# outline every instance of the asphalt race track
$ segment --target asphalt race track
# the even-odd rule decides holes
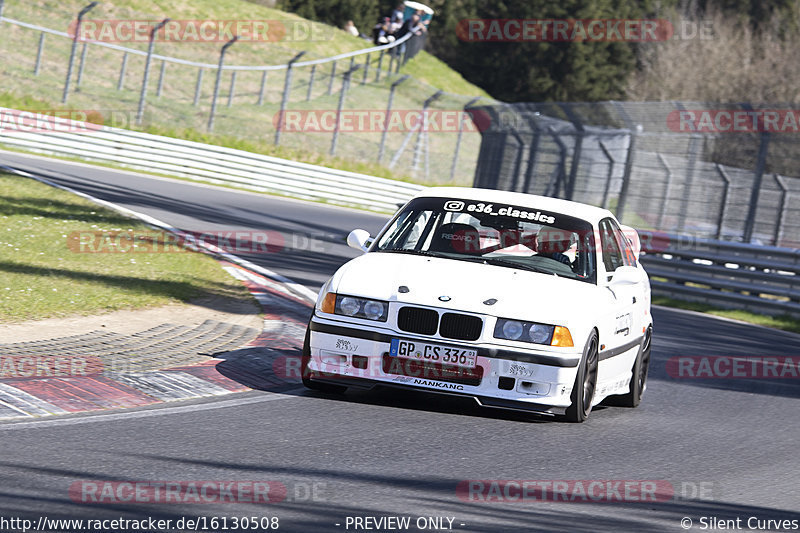
[[[300,389],[251,391],[217,399],[174,403],[161,407],[0,424],[0,517],[102,519],[151,517],[176,521],[185,518],[279,517],[279,531],[398,531],[390,523],[356,522],[354,518],[411,517],[409,530],[499,531],[678,531],[691,518],[695,530],[711,529],[715,519],[773,531],[780,530],[772,520],[789,520],[788,529],[799,528],[800,378],[674,378],[667,373],[667,360],[678,355],[763,357],[800,354],[800,336],[657,307],[650,379],[643,403],[638,409],[597,408],[586,424],[571,424],[483,409],[466,400],[408,392],[349,393],[339,398]],[[343,243],[349,230],[360,226],[374,234],[387,218],[376,215],[11,153],[0,151],[0,164],[46,175],[53,181],[153,216],[187,231],[264,230],[280,232],[285,247],[279,253],[239,254],[316,291],[331,272],[356,253]],[[85,481],[153,481],[157,480],[272,481],[286,487],[286,499],[272,503],[133,503],[93,504],[74,501],[74,483]],[[477,501],[462,489],[468,480],[585,481],[649,482],[667,492],[645,502],[632,493],[605,501]],[[308,309],[293,310],[300,321]]]

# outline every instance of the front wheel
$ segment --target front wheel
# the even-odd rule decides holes
[[[344,386],[334,384],[318,382],[311,379],[311,372],[308,367],[311,358],[310,343],[310,330],[311,322],[309,322],[305,336],[301,358],[301,363],[300,367],[302,383],[306,388],[320,392],[336,394],[342,394],[348,389]]]
[[[592,331],[586,344],[579,366],[571,397],[572,404],[566,410],[565,415],[566,421],[578,423],[584,422],[590,414],[597,380],[598,366],[598,336],[596,331]]]

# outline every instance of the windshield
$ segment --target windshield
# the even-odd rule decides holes
[[[387,227],[378,237],[371,251],[427,255],[533,271],[596,283],[595,268],[594,238],[591,224],[575,217],[518,206],[493,204],[444,198],[417,198],[396,215]]]

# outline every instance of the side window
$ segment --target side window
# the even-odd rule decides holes
[[[615,271],[618,267],[624,265],[623,254],[620,248],[620,245],[615,235],[614,228],[610,219],[606,219],[600,222],[600,235],[602,256],[606,271],[609,275]]]

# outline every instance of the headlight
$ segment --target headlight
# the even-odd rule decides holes
[[[503,338],[514,340],[518,340],[522,335],[523,331],[523,327],[522,323],[515,321],[505,321],[502,327]]]
[[[382,317],[384,317],[386,311],[384,302],[372,301],[365,302],[363,307],[365,316],[372,320],[381,320]]]
[[[343,297],[337,301],[338,307],[340,312],[348,316],[353,316],[357,314],[361,309],[361,303],[358,299],[351,297]]]
[[[530,325],[528,334],[531,341],[538,344],[549,344],[554,330],[553,326],[549,326],[541,324],[535,323]]]
[[[349,296],[340,295],[332,293],[327,293],[324,299],[325,302],[335,301],[332,311],[329,305],[321,307],[323,312],[333,312],[334,314],[385,322],[388,317],[388,302],[381,301]]]
[[[495,326],[494,337],[502,339],[513,340],[538,344],[557,346],[572,346],[571,338],[568,329],[564,327],[528,322],[522,322],[514,320],[499,318]],[[558,333],[554,337],[554,332]]]

